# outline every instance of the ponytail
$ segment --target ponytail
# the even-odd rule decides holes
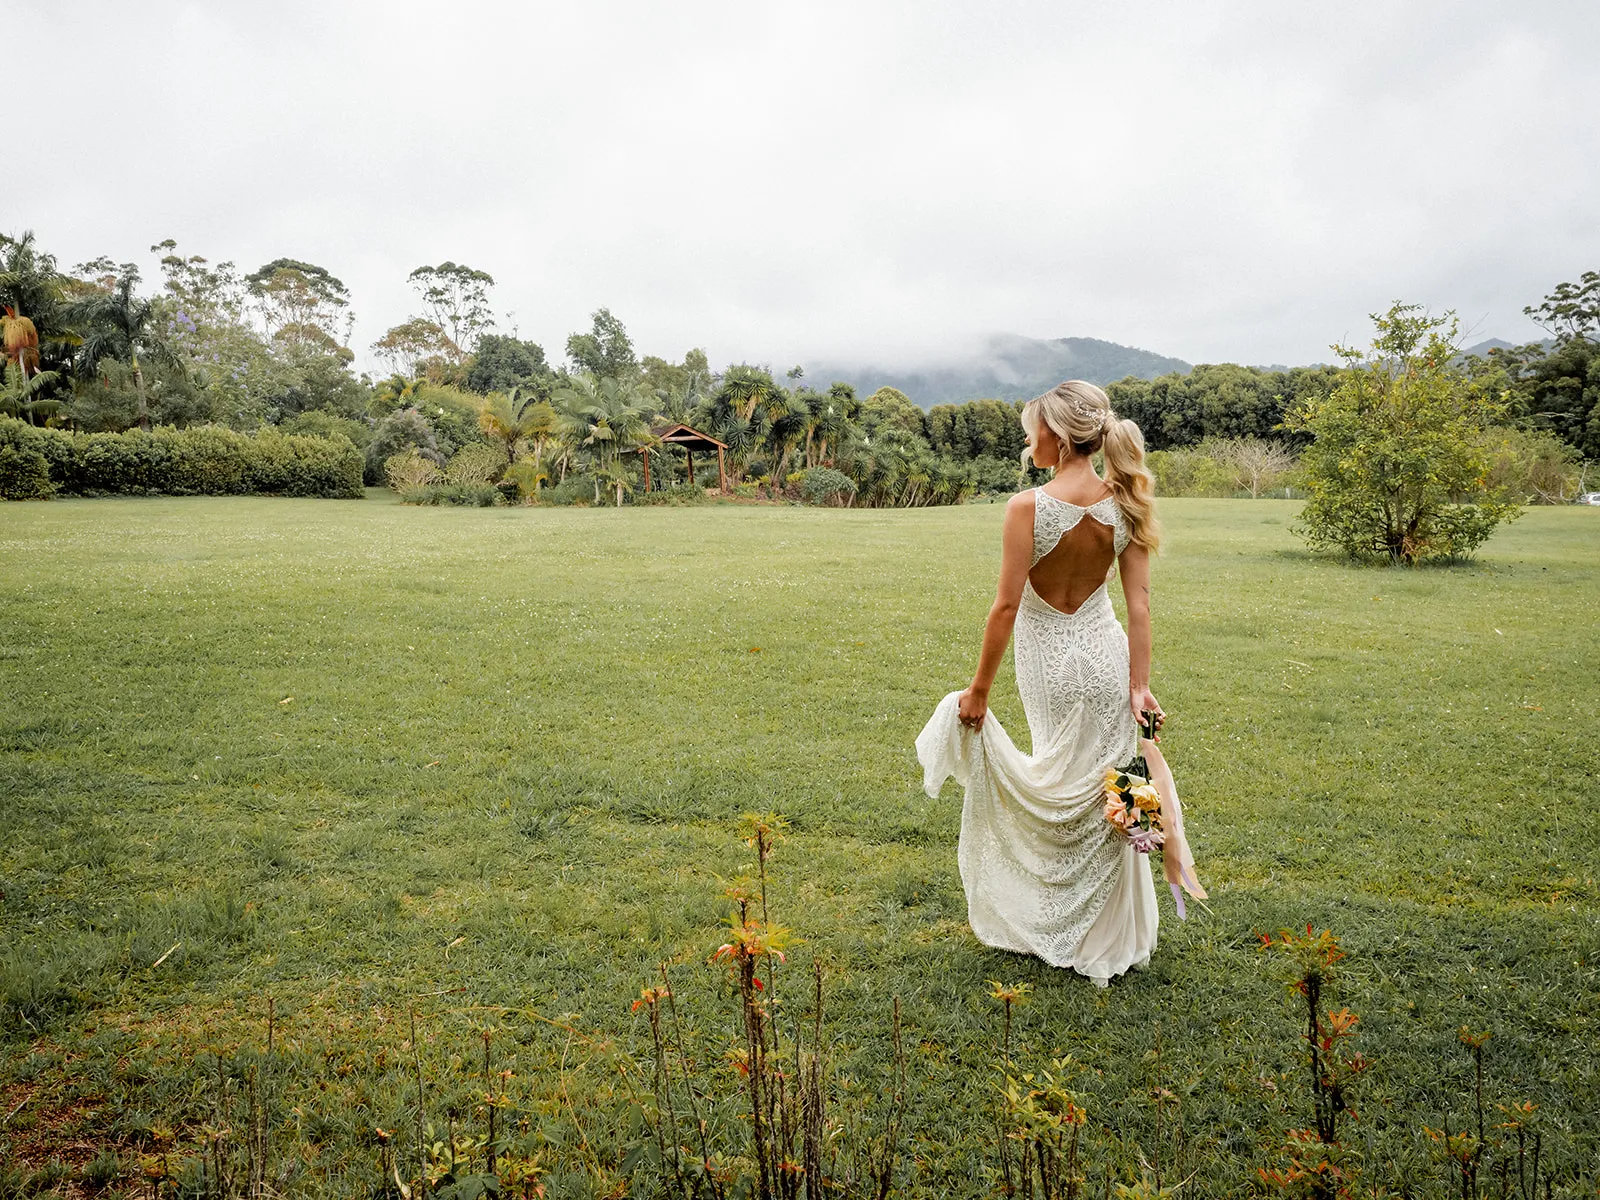
[[[1144,461],[1144,438],[1138,425],[1130,419],[1119,419],[1108,410],[1105,415],[1102,433],[1105,477],[1129,526],[1132,542],[1152,552],[1158,549],[1161,531],[1154,504],[1154,479]]]

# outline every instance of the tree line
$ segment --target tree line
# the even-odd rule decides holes
[[[363,453],[368,484],[385,482],[391,458],[413,459],[407,481],[415,487],[515,482],[517,492],[555,501],[646,500],[639,456],[669,424],[684,423],[724,443],[729,484],[738,491],[871,506],[953,503],[975,493],[1006,493],[1041,478],[1023,467],[1019,403],[991,399],[923,408],[892,387],[861,397],[845,383],[813,384],[798,366],[779,376],[766,365],[735,363],[716,371],[700,347],[675,360],[637,353],[624,323],[606,307],[565,340],[559,364],[538,343],[499,329],[490,273],[455,261],[419,266],[408,275],[417,310],[369,347],[388,373],[376,378],[355,372],[350,290],[325,266],[283,257],[248,271],[181,252],[171,239],[156,245],[162,279],[146,289],[137,266],[101,258],[65,270],[26,233],[0,239],[0,300],[7,351],[0,411],[28,422],[87,432],[205,424],[349,438]],[[1259,494],[1288,475],[1315,433],[1293,417],[1334,394],[1350,365],[1277,370],[1218,363],[1149,380],[1127,378],[1108,387],[1115,409],[1141,424],[1164,492]],[[1500,398],[1501,474],[1526,474],[1537,460],[1562,480],[1546,489],[1563,498],[1580,459],[1600,457],[1600,282],[1592,271],[1525,310],[1551,332],[1550,340],[1453,364],[1463,382]],[[704,455],[695,480],[686,479],[682,458],[656,453],[650,487],[684,495],[718,480]],[[469,445],[476,456],[450,466]]]

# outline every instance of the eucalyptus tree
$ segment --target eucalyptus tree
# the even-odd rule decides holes
[[[490,274],[463,264],[447,261],[436,266],[420,265],[409,274],[408,280],[417,290],[435,325],[445,335],[442,344],[453,362],[459,364],[475,349],[481,336],[493,328],[494,320],[488,301],[488,290],[496,283]]]
[[[639,377],[640,367],[630,338],[622,321],[611,313],[608,308],[603,307],[592,313],[590,333],[574,333],[568,337],[566,344],[567,357],[577,373],[632,382]]]
[[[352,321],[348,288],[322,266],[298,260],[279,257],[244,277],[246,288],[260,309],[268,339],[292,347],[333,343],[341,346],[348,337]]]
[[[150,299],[135,294],[139,272],[128,263],[109,279],[109,287],[95,289],[67,306],[66,319],[81,332],[73,369],[80,378],[92,378],[104,359],[129,365],[138,399],[137,422],[142,429],[149,429],[149,405],[144,372],[144,361],[179,366],[181,357],[161,332],[158,309]]]
[[[458,363],[461,359],[461,348],[437,322],[425,317],[413,317],[389,329],[368,349],[394,373],[414,377],[428,373],[428,367],[439,362]],[[442,373],[435,371],[433,375],[440,375],[434,382],[442,382]]]

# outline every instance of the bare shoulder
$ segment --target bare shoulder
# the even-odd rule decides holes
[[[1006,513],[1009,518],[1014,514],[1024,514],[1031,517],[1036,505],[1034,489],[1029,488],[1012,495],[1006,504]]]

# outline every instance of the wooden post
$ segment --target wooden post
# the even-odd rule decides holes
[[[724,449],[720,445],[717,452],[718,462],[719,492],[727,492],[724,458]]]
[[[641,447],[641,452],[643,464],[643,481],[644,491],[648,493],[651,489],[650,455],[648,447]]]
[[[687,460],[687,466],[688,482],[690,486],[694,486],[695,480],[692,451],[688,446],[684,446]]]

